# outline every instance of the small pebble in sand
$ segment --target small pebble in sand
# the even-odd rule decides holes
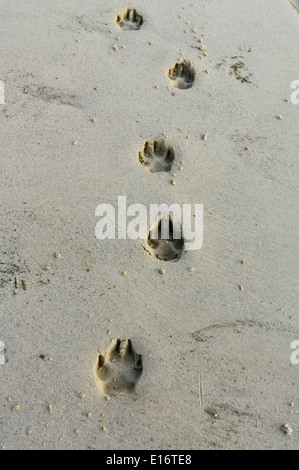
[[[202,51],[207,51],[207,50],[206,46],[203,45],[198,48]]]
[[[244,259],[243,260],[242,258],[241,263],[243,266],[246,262],[246,260]]]
[[[250,151],[250,149],[247,145],[245,148],[246,151]]]
[[[53,406],[51,403],[48,408],[50,413],[53,414]]]
[[[97,119],[96,118],[92,118],[91,121],[93,123],[97,123]]]
[[[127,276],[127,271],[123,271],[122,274],[123,276]]]
[[[75,140],[74,142],[73,140],[73,144],[75,147],[78,143],[79,142]]]
[[[199,43],[203,43],[203,39],[199,39],[198,41]]]
[[[115,51],[119,51],[119,49],[118,45],[115,44],[113,47],[113,48]]]
[[[90,412],[88,412],[87,415],[88,418],[91,418],[92,417],[92,413]]]
[[[280,115],[281,116],[277,116],[277,119],[283,121],[284,119],[284,117]]]
[[[80,43],[80,39],[76,39],[76,43]]]
[[[125,49],[125,45],[123,45],[122,44],[121,49]]]
[[[295,405],[295,403],[293,401],[291,404],[290,402],[290,407],[294,407]]]
[[[166,271],[162,269],[160,269],[159,272],[161,275],[165,275]]]
[[[239,288],[240,291],[243,291],[244,289],[242,285],[240,285]]]
[[[30,436],[33,432],[30,428],[27,432]]]
[[[188,34],[188,30],[185,30],[185,33]]]
[[[12,408],[12,412],[13,411],[16,412],[14,411],[19,411],[21,407],[19,404],[17,405],[16,405]]]
[[[103,425],[102,428],[103,432],[108,432],[108,431],[105,425]]]
[[[60,259],[61,258],[61,254],[59,253],[55,253],[55,255],[54,255],[56,259]]]
[[[202,140],[206,141],[208,138],[208,134],[204,134]]]
[[[292,433],[293,432],[292,429],[289,424],[284,424],[281,428],[281,430],[285,435],[290,436]]]
[[[114,32],[110,29],[109,32],[111,34]]]
[[[149,42],[150,47],[151,46],[154,46],[156,44],[153,42]]]
[[[176,181],[174,180],[172,180],[171,183],[172,185],[176,185]]]
[[[196,271],[195,267],[192,267],[188,270],[192,273]]]
[[[285,103],[286,101],[288,104],[289,100],[290,99],[285,99]]]
[[[159,89],[159,86],[157,84],[155,88],[158,89]]]
[[[50,266],[46,266],[45,270],[46,269],[48,271],[52,270],[51,269],[51,267]]]
[[[80,431],[77,427],[77,429],[75,429],[75,433],[78,434],[80,433]]]

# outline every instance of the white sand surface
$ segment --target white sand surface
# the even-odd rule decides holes
[[[298,154],[298,105],[291,104],[291,83],[298,79],[298,13],[288,0],[157,0],[122,3],[118,0],[18,0],[0,1],[0,78],[5,84],[6,103],[0,106],[1,235],[0,338],[5,344],[8,362],[0,367],[0,448],[15,449],[299,449],[299,365],[291,364],[291,343],[299,338],[296,286],[296,158]],[[156,262],[141,246],[141,241],[100,241],[95,238],[95,208],[102,203],[115,204],[119,195],[125,195],[129,203],[202,203],[204,207],[204,245],[200,251],[186,253],[178,262]],[[93,368],[99,349],[104,352],[113,338],[130,338],[143,359],[143,373],[134,394],[112,397],[109,402],[100,397],[94,383]],[[175,149],[178,161],[184,160],[184,171],[177,171],[176,187],[167,173],[150,174],[138,162],[138,154],[147,139],[160,138],[164,132]],[[174,89],[166,73],[181,56],[193,62],[197,74],[193,87],[187,90]],[[114,18],[127,7],[136,8],[145,20],[139,31],[121,31]],[[294,432],[289,438],[280,431],[283,424],[289,424]],[[195,37],[202,38],[208,56],[191,46],[200,45]]]

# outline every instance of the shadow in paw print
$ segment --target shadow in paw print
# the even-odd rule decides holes
[[[135,9],[130,9],[128,8],[116,17],[116,22],[121,29],[126,30],[139,30],[143,23],[143,17],[137,13]]]
[[[175,158],[175,149],[166,145],[164,139],[158,139],[160,140],[149,141],[145,142],[144,148],[139,154],[139,160],[142,165],[151,173],[162,172],[170,172]]]
[[[182,256],[185,245],[181,227],[178,223],[175,224],[170,216],[169,218],[161,218],[153,229],[149,233],[147,241],[147,250],[154,259],[165,261],[177,261]]]
[[[100,354],[95,367],[95,377],[98,388],[102,395],[114,395],[120,393],[132,393],[135,389],[136,383],[141,376],[143,367],[142,366],[142,359],[141,355],[137,354],[133,348],[131,340],[121,341],[120,338],[113,340],[108,350],[104,355]]]
[[[196,73],[194,68],[191,62],[184,60],[186,59],[182,59],[173,66],[175,67],[170,68],[168,72],[168,78],[173,81],[173,86],[180,89],[186,89],[191,88],[195,79]]]

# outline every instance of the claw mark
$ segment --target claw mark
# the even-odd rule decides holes
[[[196,73],[194,68],[191,62],[184,60],[186,59],[182,59],[173,66],[175,67],[170,68],[168,72],[168,78],[173,81],[173,86],[180,89],[186,89],[191,88],[195,79]]]
[[[141,355],[137,354],[134,349],[130,339],[126,340],[124,346],[122,347],[123,340],[117,339],[113,340],[108,350],[104,355],[100,354],[98,357],[94,372],[97,385],[99,390],[102,395],[109,395],[109,396],[124,392],[129,393],[134,391],[136,383],[139,379],[142,373],[142,359]]]
[[[139,160],[142,165],[151,173],[162,172],[170,172],[175,158],[175,148],[166,146],[164,139],[157,140],[145,142],[143,150],[139,154]]]
[[[143,23],[143,17],[137,13],[135,9],[130,9],[128,8],[116,17],[116,22],[121,29],[126,30],[139,30]]]

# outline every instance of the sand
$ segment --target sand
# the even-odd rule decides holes
[[[0,340],[5,344],[7,363],[0,366],[0,449],[299,449],[299,365],[291,364],[291,343],[299,338],[295,276],[296,266],[295,212],[297,195],[295,169],[298,150],[298,105],[291,104],[291,83],[298,78],[298,13],[288,0],[135,1],[129,5],[115,0],[1,1],[0,25],[0,78],[5,86],[6,103],[0,106],[1,146],[1,220]],[[176,262],[157,262],[142,248],[140,240],[99,240],[95,239],[96,207],[103,203],[116,204],[118,196],[126,196],[128,203],[193,203],[204,204],[204,244],[200,251],[187,252]],[[137,352],[143,356],[143,372],[133,394],[116,395],[107,400],[100,396],[92,372],[99,352],[106,352],[112,338],[131,339]],[[149,173],[137,159],[146,141],[160,138],[165,133],[183,167],[171,185],[172,177],[167,172]],[[175,88],[167,75],[170,68],[182,58],[193,63],[197,75],[189,89]],[[126,7],[135,8],[144,21],[139,30],[121,30],[114,20]],[[293,434],[287,436],[280,427],[289,424]]]

